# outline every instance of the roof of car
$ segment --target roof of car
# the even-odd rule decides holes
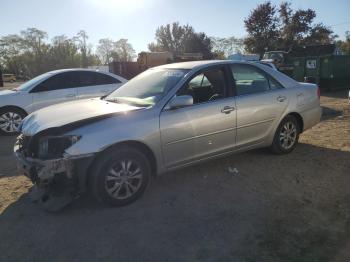
[[[60,69],[47,72],[46,74],[50,74],[52,75],[66,72],[75,71],[83,71],[94,72],[98,72],[104,74],[109,75],[122,81],[127,81],[126,79],[120,76],[113,73],[100,70],[96,69],[77,68],[68,68],[66,69]]]
[[[156,67],[158,68],[177,69],[192,69],[203,66],[207,65],[211,65],[228,63],[232,63],[234,61],[230,60],[202,60],[200,61],[196,61],[184,62],[167,64]]]
[[[268,73],[279,80],[285,87],[291,87],[295,86],[296,82],[295,80],[268,66],[261,63],[256,63],[255,61],[251,61],[219,60],[206,60],[202,61],[196,61],[176,63],[162,65],[154,68],[175,69],[200,70],[208,66],[213,65],[236,64],[247,64],[256,66]]]
[[[66,69],[62,69],[54,70],[47,73],[59,73],[73,71],[85,71],[96,72],[107,73],[109,72],[101,71],[94,69],[78,68],[68,68]]]

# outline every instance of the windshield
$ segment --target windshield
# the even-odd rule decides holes
[[[283,60],[283,53],[273,52],[271,53],[265,53],[263,57],[263,59],[270,59],[279,61]]]
[[[24,83],[18,87],[13,90],[24,91],[28,91],[28,89],[32,87],[32,85],[37,83],[38,82],[47,78],[51,73],[46,73],[42,74]]]
[[[188,70],[170,69],[149,69],[129,81],[113,92],[104,99],[108,101],[132,104],[140,106],[152,106],[155,104],[163,97],[181,80]]]

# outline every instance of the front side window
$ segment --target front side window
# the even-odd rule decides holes
[[[158,102],[162,98],[184,77],[188,70],[178,69],[168,69],[160,68],[158,69],[150,69],[140,74],[134,78],[124,84],[105,98],[107,101],[124,103],[137,105],[144,106],[152,106]]]
[[[35,87],[33,91],[36,92],[51,91],[55,90],[64,89],[75,87],[75,83],[74,76],[71,72],[64,72],[66,73],[61,73],[54,75],[46,80],[45,80],[37,86]]]
[[[42,80],[47,78],[51,76],[53,74],[51,73],[44,73],[44,74],[37,76],[34,78],[26,82],[19,86],[20,87],[15,88],[15,90],[20,91],[29,91],[31,87],[35,85],[38,82],[42,81]]]
[[[269,81],[262,72],[251,66],[242,65],[238,64],[233,64],[231,67],[232,72],[235,83],[237,95],[242,95],[258,93],[270,90],[269,89]]]
[[[225,94],[226,85],[225,76],[223,70],[216,68],[218,69],[213,69],[205,71],[199,74],[194,77],[183,87],[178,91],[177,95],[189,95],[193,97],[194,104],[197,104],[219,99],[224,98]]]

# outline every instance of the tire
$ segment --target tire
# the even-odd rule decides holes
[[[7,108],[0,109],[0,135],[15,135],[18,133],[17,129],[23,119],[27,114],[23,111],[17,108],[11,107],[5,107]]]
[[[278,127],[274,136],[273,142],[271,146],[271,151],[276,154],[286,154],[292,152],[296,146],[298,142],[300,132],[300,128],[299,124],[297,120],[294,116],[290,115],[287,115],[281,122]]]
[[[122,146],[122,147],[105,151],[95,161],[91,169],[89,179],[89,187],[92,194],[97,200],[108,204],[112,206],[123,206],[131,203],[138,199],[143,194],[151,179],[151,167],[148,158],[140,151],[132,147],[126,146]]]

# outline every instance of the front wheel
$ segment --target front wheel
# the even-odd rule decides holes
[[[5,109],[0,109],[0,134],[3,135],[13,135],[17,134],[18,130],[19,127],[23,119],[26,115],[24,112],[19,109],[15,108],[3,108]]]
[[[284,118],[281,122],[276,131],[273,142],[271,146],[271,149],[273,153],[280,154],[285,154],[289,153],[294,150],[298,142],[300,132],[300,128],[298,122],[294,116],[289,115]]]
[[[121,146],[123,147],[107,151],[100,155],[91,169],[90,189],[96,199],[114,206],[122,206],[131,203],[137,199],[142,195],[150,181],[151,173],[150,163],[145,155],[138,150],[131,147]]]

